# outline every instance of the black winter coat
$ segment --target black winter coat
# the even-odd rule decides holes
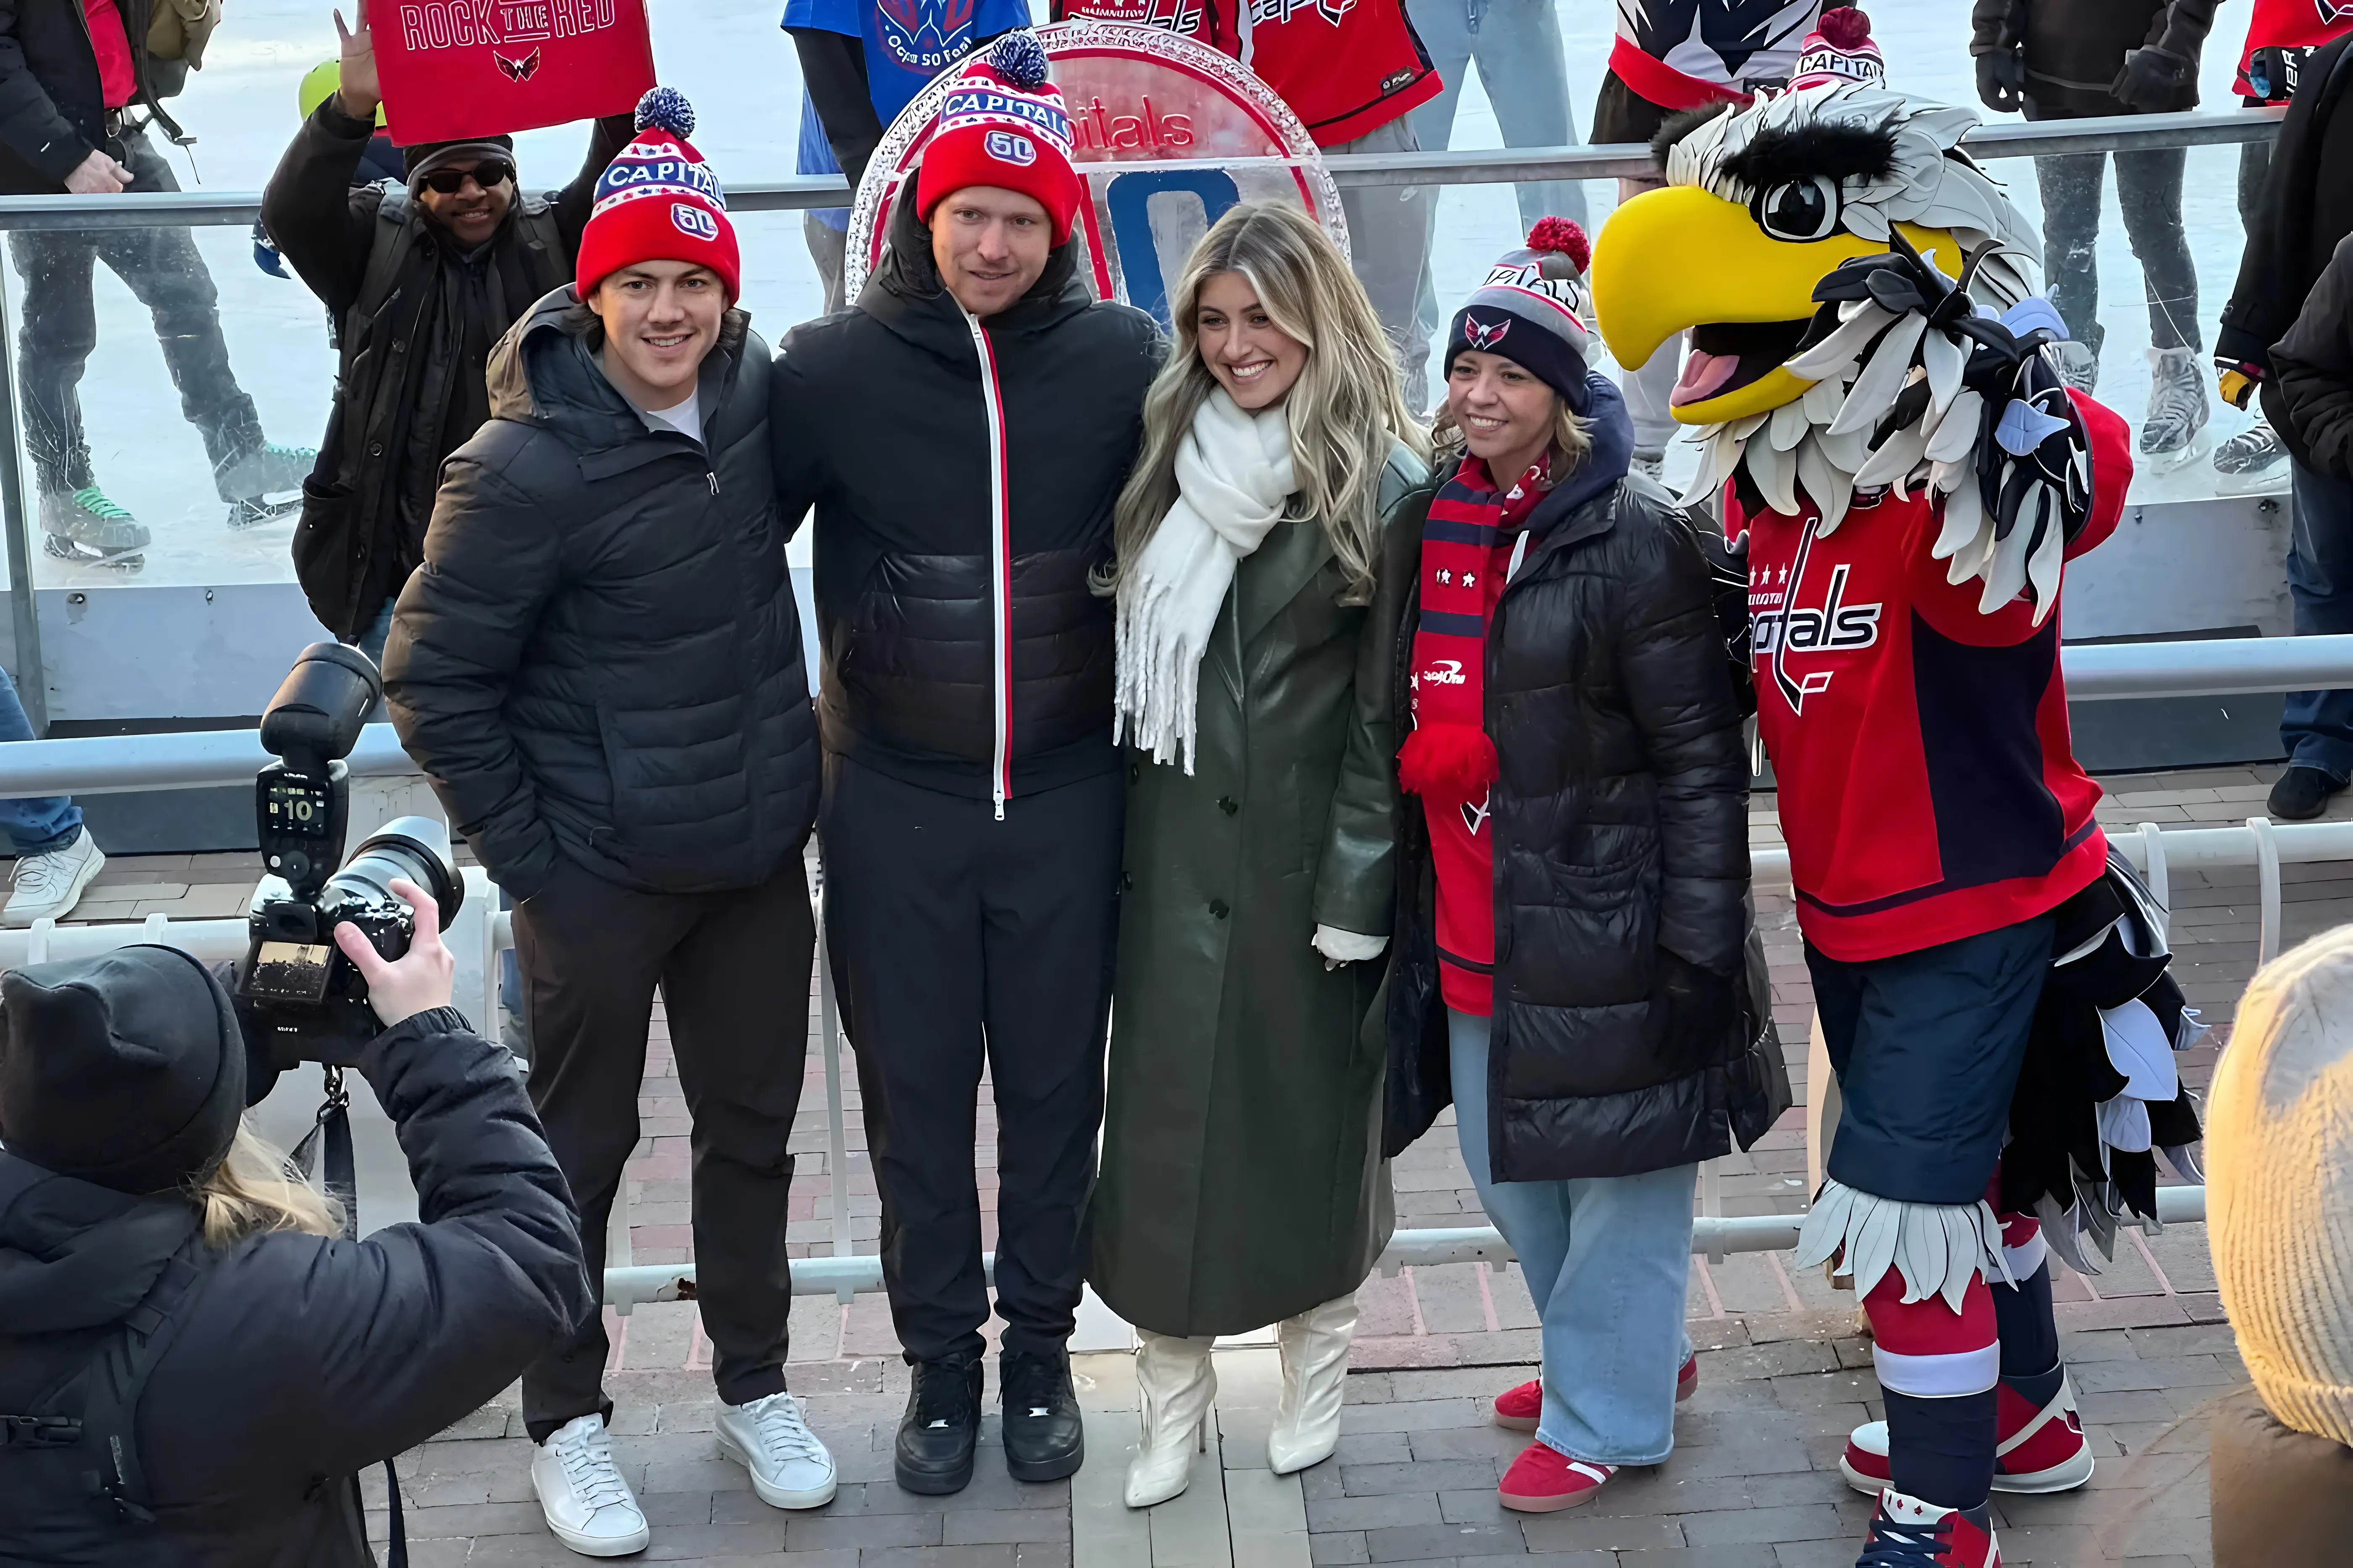
[[[2329,265],[2311,289],[2301,313],[2272,352],[2275,396],[2281,418],[2276,427],[2295,459],[2312,471],[2343,484],[2353,483],[2353,234],[2339,241]]]
[[[0,0],[0,195],[62,194],[66,178],[97,149],[121,160],[123,150],[120,139],[106,135],[103,91],[82,0]],[[156,89],[145,41],[153,20],[153,0],[111,0],[122,14],[138,86],[132,101],[154,110]]]
[[[573,1202],[506,1052],[472,1035],[452,1008],[417,1015],[371,1042],[359,1064],[395,1123],[417,1193],[420,1223],[389,1227],[356,1243],[289,1232],[250,1237],[216,1254],[195,1243],[196,1279],[172,1316],[176,1333],[147,1381],[134,1426],[154,1525],[122,1536],[113,1568],[370,1568],[357,1472],[428,1438],[494,1395],[594,1307]],[[195,1231],[195,1207],[181,1194],[139,1198],[44,1172],[0,1152],[0,1188],[16,1195],[0,1212],[0,1411],[19,1412],[85,1365]],[[57,1563],[60,1540],[26,1541],[37,1520],[83,1537],[108,1532],[102,1515],[85,1531],[47,1496],[27,1495],[38,1465],[34,1449],[0,1444],[0,1563]]]
[[[1089,590],[1088,574],[1109,555],[1113,508],[1140,444],[1142,398],[1156,368],[1159,337],[1149,316],[1092,296],[1076,271],[1073,245],[1057,248],[1038,283],[1008,310],[976,323],[939,284],[925,230],[913,217],[913,181],[892,216],[891,248],[852,310],[797,327],[785,338],[773,384],[777,483],[788,524],[815,506],[815,594],[824,669],[818,710],[826,749],[910,784],[968,796],[1033,793],[1116,769],[1121,759],[1110,742],[1114,663],[1112,603]],[[976,334],[986,333],[994,397],[986,395]],[[997,507],[992,465],[1001,465],[1007,493]],[[1001,553],[1007,593],[995,582]]]
[[[2137,112],[2182,111],[2197,107],[2196,69],[2220,0],[1974,0],[1972,56],[2023,43],[2028,118],[2098,117]],[[2161,47],[2189,61],[2189,78],[2167,101],[2127,105],[2111,93],[2128,51],[2146,46]]]
[[[768,419],[771,353],[732,310],[698,384],[704,440],[649,426],[598,367],[602,326],[566,287],[543,300],[501,340],[490,368],[493,419],[449,460],[418,569],[400,595],[384,663],[387,702],[404,743],[494,879],[518,900],[533,895],[564,858],[612,882],[649,892],[700,892],[757,887],[804,845],[815,816],[818,767],[799,627],[774,489]]]
[[[632,133],[628,115],[597,121],[583,166],[568,186],[543,196],[516,195],[504,226],[471,254],[459,251],[419,201],[398,190],[352,183],[370,143],[374,123],[346,115],[332,92],[294,135],[264,191],[261,220],[283,258],[325,306],[335,326],[339,359],[335,395],[292,544],[295,572],[320,622],[343,641],[357,642],[418,563],[443,461],[488,418],[487,354],[519,316],[573,277],[596,182]]]
[[[2272,345],[2285,335],[2341,239],[2353,231],[2353,113],[2346,110],[2353,91],[2353,36],[2326,45],[2306,65],[2273,146],[2256,213],[2250,222],[2239,271],[2216,339],[2216,356],[2270,369]],[[2263,408],[2275,428],[2284,428],[2287,418],[2275,401],[2275,389],[2268,379],[2263,384]]]
[[[1746,809],[1749,775],[1732,670],[1711,608],[1710,578],[1688,519],[1649,480],[1628,477],[1582,503],[1569,482],[1542,502],[1529,525],[1533,542],[1489,621],[1483,699],[1502,771],[1489,798],[1495,867],[1495,963],[1490,1094],[1493,1180],[1522,1181],[1630,1175],[1696,1162],[1752,1144],[1791,1101],[1750,906]],[[1425,813],[1410,799],[1402,818],[1396,934],[1387,1012],[1390,1056],[1385,1149],[1392,1156],[1422,1134],[1450,1100],[1449,1039],[1435,937],[1435,886]],[[1397,703],[1407,712],[1418,588],[1398,631]]]

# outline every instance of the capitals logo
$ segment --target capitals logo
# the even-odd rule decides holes
[[[1066,153],[1072,146],[1073,133],[1070,117],[1058,105],[1040,99],[985,87],[968,87],[949,92],[942,102],[938,124],[942,132],[974,123],[992,123],[1019,127],[1039,136]]]
[[[1358,0],[1249,0],[1249,16],[1252,25],[1278,25],[1288,22],[1294,15],[1303,10],[1314,11],[1333,26],[1339,26],[1347,15],[1356,8]]]
[[[1504,339],[1512,323],[1512,318],[1505,316],[1491,323],[1482,322],[1474,316],[1466,316],[1464,325],[1465,342],[1470,349],[1489,353]]]
[[[689,203],[678,202],[671,205],[670,215],[674,226],[691,237],[706,242],[716,240],[719,231],[718,222],[709,210]]]
[[[933,76],[965,55],[972,44],[976,0],[880,0],[876,13],[877,32],[882,47],[905,68]]]
[[[1802,714],[1806,698],[1829,688],[1835,671],[1814,669],[1793,676],[1787,667],[1790,653],[1825,654],[1852,651],[1874,646],[1879,638],[1884,603],[1849,604],[1844,601],[1851,568],[1844,563],[1831,567],[1826,597],[1819,608],[1799,606],[1809,557],[1816,538],[1817,519],[1809,518],[1793,564],[1781,570],[1779,584],[1759,579],[1751,584],[1751,641],[1754,658],[1768,667],[1774,682],[1793,713]]]

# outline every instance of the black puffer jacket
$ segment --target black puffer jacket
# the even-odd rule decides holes
[[[416,1014],[369,1044],[359,1064],[394,1122],[417,1189],[420,1223],[389,1227],[355,1243],[288,1232],[250,1237],[218,1253],[194,1240],[197,1211],[183,1194],[133,1197],[0,1155],[0,1412],[26,1413],[111,1342],[178,1256],[196,1275],[170,1315],[171,1337],[147,1380],[133,1425],[153,1526],[121,1530],[102,1503],[57,1485],[74,1452],[0,1443],[0,1563],[145,1568],[369,1568],[357,1472],[428,1438],[496,1394],[594,1307],[573,1203],[506,1051],[473,1036],[453,1008]]]
[[[788,521],[816,507],[815,591],[824,667],[819,709],[825,748],[908,783],[970,796],[1025,795],[1116,769],[1121,760],[1110,742],[1114,659],[1111,604],[1089,592],[1087,575],[1109,552],[1113,508],[1140,442],[1142,399],[1157,365],[1158,331],[1142,311],[1091,298],[1069,244],[1055,250],[1038,283],[1008,310],[976,324],[940,286],[925,232],[912,215],[913,181],[892,216],[892,249],[852,310],[795,328],[784,341],[773,383],[778,488]],[[985,395],[976,332],[986,332],[994,397]],[[993,460],[1005,475],[1004,506],[996,506]],[[1009,591],[1000,596],[994,577],[1002,555]],[[1005,718],[992,697],[1003,687]]]
[[[2285,335],[2339,242],[2353,226],[2353,35],[2333,40],[2307,60],[2273,146],[2258,209],[2250,224],[2239,269],[2216,341],[2216,356],[2271,369],[2272,345]],[[2273,379],[2262,383],[2263,411],[2276,429],[2287,425]]]
[[[2313,286],[2300,314],[2272,351],[2279,422],[2277,429],[2299,464],[2340,484],[2353,483],[2353,234],[2339,241],[2331,262]]]
[[[400,595],[384,663],[388,706],[403,742],[495,880],[520,900],[539,889],[563,856],[615,883],[659,893],[756,887],[807,841],[818,783],[815,731],[773,477],[768,430],[770,351],[732,310],[698,384],[704,440],[649,427],[597,366],[602,327],[567,287],[543,299],[501,342],[490,366],[492,420],[450,458],[425,542],[425,561]]]
[[[1708,574],[1687,519],[1658,488],[1639,477],[1580,487],[1574,475],[1537,509],[1527,554],[1489,621],[1483,699],[1502,771],[1490,797],[1495,865],[1495,963],[1490,1093],[1494,1180],[1519,1181],[1624,1176],[1694,1162],[1752,1144],[1790,1102],[1748,898],[1747,769],[1734,681],[1711,607]],[[1398,857],[1397,941],[1389,983],[1387,1152],[1401,1152],[1450,1101],[1449,1042],[1435,939],[1435,884],[1424,812],[1409,799]],[[1398,703],[1406,711],[1417,594],[1399,629]],[[1606,426],[1592,461],[1609,472]]]

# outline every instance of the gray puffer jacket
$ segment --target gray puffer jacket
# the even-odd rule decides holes
[[[417,569],[400,595],[384,663],[388,703],[402,741],[492,877],[519,900],[539,889],[564,857],[609,881],[651,892],[700,892],[758,886],[807,840],[818,788],[816,736],[768,445],[770,351],[731,310],[698,384],[704,439],[649,427],[598,368],[601,326],[567,287],[545,296],[500,342],[489,367],[492,419],[448,460]]]

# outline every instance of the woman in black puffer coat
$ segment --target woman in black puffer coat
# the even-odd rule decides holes
[[[1672,1408],[1694,1373],[1683,1323],[1696,1162],[1752,1143],[1790,1102],[1750,914],[1743,713],[1694,524],[1651,483],[1627,474],[1633,432],[1616,388],[1587,369],[1582,234],[1548,219],[1455,317],[1440,435],[1459,428],[1469,450],[1440,466],[1400,638],[1400,700],[1415,724],[1399,754],[1400,783],[1422,797],[1405,813],[1388,1022],[1391,1057],[1386,1144],[1393,1154],[1420,1134],[1451,1097],[1463,1153],[1487,1211],[1522,1261],[1544,1328],[1544,1378],[1498,1397],[1497,1421],[1537,1434],[1500,1488],[1504,1507],[1541,1512],[1583,1501],[1622,1464],[1657,1464],[1672,1447]]]

